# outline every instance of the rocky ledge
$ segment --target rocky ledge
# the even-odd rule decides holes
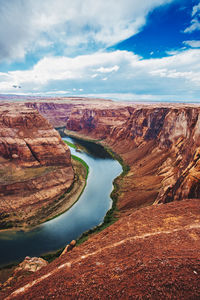
[[[35,222],[34,217],[45,214],[48,218],[48,209],[56,200],[61,195],[70,187],[73,182],[74,174],[71,162],[71,158],[69,149],[66,144],[62,141],[58,133],[36,110],[25,107],[23,104],[4,104],[0,106],[0,200],[0,229],[22,226],[30,225]]]

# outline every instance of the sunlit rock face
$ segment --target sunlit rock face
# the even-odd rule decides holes
[[[70,99],[63,101],[56,101],[45,103],[37,103],[27,104],[27,106],[36,108],[56,127],[63,126],[75,133],[93,139],[99,140],[104,144],[108,146],[123,158],[124,162],[130,166],[130,170],[124,180],[120,182],[120,194],[118,204],[119,209],[124,212],[128,211],[132,208],[136,208],[155,203],[163,203],[186,198],[200,198],[200,164],[199,160],[200,154],[200,110],[199,106],[178,104],[151,104],[147,105],[141,104],[126,104],[109,101],[84,99]]]
[[[5,104],[0,106],[0,204],[1,217],[0,224],[1,228],[18,225],[18,223],[29,222],[30,219],[43,208],[43,210],[72,184],[74,175],[71,163],[70,151],[66,145],[64,144],[56,130],[34,109],[30,109],[21,104]]]

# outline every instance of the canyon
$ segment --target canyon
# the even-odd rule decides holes
[[[103,145],[110,148],[121,157],[124,162],[130,169],[122,182],[120,182],[120,194],[118,204],[120,211],[124,213],[129,212],[130,209],[138,208],[155,203],[166,203],[177,200],[199,198],[200,196],[200,108],[194,105],[158,104],[152,104],[148,105],[136,104],[129,105],[110,101],[73,99],[64,101],[61,103],[55,101],[52,103],[26,103],[28,107],[36,108],[55,127],[66,127],[65,133],[88,139],[98,141]]]
[[[116,179],[117,191],[117,209],[114,213],[118,220],[113,224],[99,233],[91,236],[87,241],[61,256],[37,272],[21,279],[11,286],[2,291],[2,299],[49,299],[53,298],[60,299],[76,298],[91,299],[147,298],[152,299],[197,299],[200,295],[199,289],[200,281],[200,263],[199,259],[200,249],[200,211],[199,207],[200,191],[200,107],[192,104],[140,104],[115,102],[108,100],[72,98],[30,101],[21,104],[24,110],[43,119],[42,124],[33,122],[43,131],[41,135],[47,137],[49,123],[61,133],[85,139],[96,141],[114,154],[123,163],[124,173]],[[27,137],[24,129],[23,138],[26,148],[15,146],[20,150],[2,156],[2,164],[14,164],[13,160],[19,160],[19,168],[35,168],[40,164],[46,167],[55,167],[49,161],[45,151],[36,147],[36,136]],[[60,151],[55,162],[58,171],[64,164]],[[66,168],[72,170],[69,161],[69,154],[65,147],[66,163]],[[52,144],[48,140],[47,152],[51,154]],[[15,144],[21,144],[21,134],[17,131],[19,138]],[[14,126],[10,122],[8,128],[16,129],[17,121]],[[6,118],[2,118],[1,125],[4,129]],[[73,182],[73,172],[71,172],[69,183]],[[59,134],[51,128],[58,140]],[[7,132],[7,137],[12,134],[14,130]],[[4,114],[10,114],[4,108]],[[5,150],[5,145],[0,147]]]
[[[74,173],[71,162],[70,150],[62,140],[56,130],[36,111],[19,104],[5,104],[0,106],[0,172],[1,176],[0,181],[0,195],[1,199],[0,206],[1,215],[0,220],[0,228],[19,227],[28,226],[37,224],[38,220],[47,218],[52,209],[58,201],[59,196],[69,189],[73,182],[74,178]]]

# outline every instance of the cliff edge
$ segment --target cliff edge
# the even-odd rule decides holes
[[[35,221],[35,215],[39,218],[44,216],[48,217],[48,211],[61,194],[69,188],[73,182],[74,174],[71,163],[71,158],[69,149],[61,139],[56,130],[35,110],[26,107],[22,104],[5,104],[0,106],[0,199],[0,210],[1,214],[0,219],[0,228],[3,229],[15,226],[34,225]]]
[[[37,109],[56,127],[62,127],[67,129],[66,133],[85,138],[96,140],[120,155],[124,162],[130,169],[124,178],[118,182],[120,186],[118,207],[122,213],[128,213],[131,209],[135,209],[157,203],[166,203],[177,200],[185,199],[200,198],[200,106],[179,104],[128,104],[102,100],[76,99],[67,99],[53,102],[27,103],[26,105]]]

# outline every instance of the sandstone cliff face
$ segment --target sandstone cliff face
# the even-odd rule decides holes
[[[27,221],[31,223],[31,218],[41,210],[45,211],[45,208],[68,188],[69,188],[73,181],[73,172],[71,162],[70,152],[68,148],[62,141],[57,131],[52,128],[48,121],[43,118],[36,110],[30,109],[21,104],[15,104],[7,105],[5,104],[0,106],[0,172],[1,176],[0,181],[0,208],[1,214],[0,227],[12,226],[13,224],[17,225]]]
[[[41,103],[27,104],[27,106],[33,106],[39,110],[45,117],[57,127],[65,125],[67,129],[80,135],[101,141],[101,143],[108,146],[123,158],[124,162],[130,166],[130,170],[126,177],[120,183],[120,198],[118,204],[121,211],[127,212],[132,208],[136,208],[154,203],[169,202],[186,198],[200,198],[200,107],[189,105],[140,105],[115,103],[110,101],[99,101],[83,100],[79,100],[50,103]],[[59,119],[59,112],[61,112],[61,116]]]

